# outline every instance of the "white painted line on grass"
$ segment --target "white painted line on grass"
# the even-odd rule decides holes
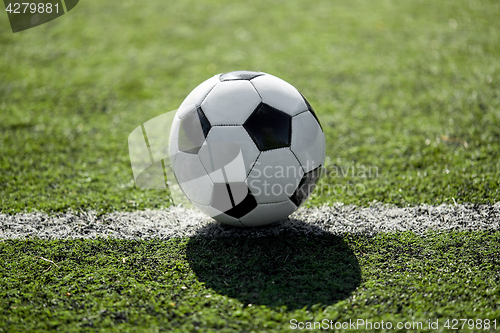
[[[108,237],[124,239],[167,239],[177,237],[205,236],[210,237],[262,237],[284,233],[315,234],[330,232],[335,234],[352,233],[371,235],[381,232],[410,231],[421,234],[429,230],[449,231],[454,230],[500,230],[500,203],[493,205],[442,205],[438,206],[424,205],[414,207],[398,208],[380,204],[369,207],[358,207],[336,204],[319,208],[300,209],[287,219],[265,227],[243,229],[226,226],[218,223],[199,212],[178,207],[173,207],[166,210],[151,210],[132,212],[116,212],[98,216],[93,211],[60,213],[51,215],[44,213],[0,214],[0,239],[35,237],[46,239],[59,239]]]

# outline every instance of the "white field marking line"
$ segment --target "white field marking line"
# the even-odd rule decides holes
[[[420,235],[431,230],[440,231],[465,230],[469,231],[482,230],[500,230],[500,203],[493,205],[478,205],[466,204],[433,206],[428,205],[400,208],[388,205],[378,204],[367,207],[346,206],[337,203],[332,205],[314,208],[301,208],[287,219],[268,226],[257,228],[238,228],[222,225],[207,217],[200,212],[176,206],[163,210],[151,210],[131,212],[115,212],[99,216],[93,211],[72,211],[64,213],[50,214],[38,212],[16,214],[12,215],[0,213],[0,239],[35,237],[46,239],[100,238],[141,239],[188,237],[198,236],[213,237],[263,237],[282,233],[315,234],[329,233],[338,234],[349,233],[371,235],[383,232],[412,231]]]

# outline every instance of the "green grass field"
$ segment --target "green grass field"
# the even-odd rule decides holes
[[[307,204],[313,206],[338,202],[366,207],[375,201],[402,207],[423,204],[496,204],[500,199],[500,1],[415,1],[366,0],[316,1],[255,1],[243,3],[227,1],[141,1],[102,2],[86,0],[57,20],[13,35],[6,14],[0,15],[0,212],[10,214],[35,211],[50,213],[93,209],[99,213],[165,208],[170,204],[165,191],[143,190],[134,185],[126,141],[131,131],[141,123],[177,107],[194,86],[216,73],[245,69],[268,72],[292,83],[308,98],[318,114],[327,138],[327,168],[331,171]],[[33,331],[191,331],[195,329],[231,331],[288,331],[290,319],[319,321],[325,318],[341,321],[360,318],[396,322],[438,320],[450,318],[495,319],[500,332],[500,232],[398,233],[373,236],[278,237],[266,240],[185,238],[166,241],[80,240],[9,240],[0,242],[0,332]],[[361,193],[346,190],[356,184]],[[360,177],[360,169],[374,172]],[[335,184],[338,191],[325,191]]]
[[[0,243],[2,267],[0,292],[3,302],[0,312],[0,325],[5,332],[59,330],[67,332],[80,330],[121,332],[129,330],[155,332],[208,330],[235,331],[289,331],[290,320],[309,321],[363,319],[372,321],[421,322],[426,325],[429,318],[440,319],[441,329],[447,318],[499,318],[499,296],[500,233],[455,233],[431,234],[423,238],[407,233],[396,235],[383,235],[372,238],[348,236],[300,237],[283,236],[272,239],[230,239],[214,240],[197,238],[167,241],[72,240],[62,241],[8,241]],[[57,265],[41,260],[37,257],[52,258]]]

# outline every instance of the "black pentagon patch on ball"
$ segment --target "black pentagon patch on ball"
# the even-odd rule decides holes
[[[318,118],[314,110],[306,98],[301,94],[301,95],[303,98],[308,108],[309,112],[311,112],[311,113],[314,117],[318,123],[321,129],[322,129],[321,123],[320,123]]]
[[[263,75],[264,74],[260,72],[246,71],[232,71],[234,72],[229,72],[221,75],[220,77],[220,81],[225,82],[223,81],[240,80],[251,80],[256,77]]]
[[[256,200],[250,192],[246,183],[242,182],[237,182],[233,183],[215,183],[214,186],[210,206],[234,218],[239,218],[247,214],[257,206]]]
[[[205,140],[211,127],[212,126],[200,107],[197,108],[190,111],[182,118],[179,131],[179,139],[178,146],[179,150],[186,153],[197,154]]]
[[[322,168],[321,166],[305,174],[304,175],[301,180],[298,187],[290,198],[291,201],[298,207],[304,203],[314,189],[319,178],[320,178]]]
[[[270,106],[264,103],[260,103],[243,125],[259,149],[263,151],[285,147],[289,147],[291,142],[291,125],[292,117],[286,113]]]

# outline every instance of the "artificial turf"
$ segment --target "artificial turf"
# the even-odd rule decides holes
[[[127,149],[127,135],[144,121],[176,108],[194,86],[216,73],[245,69],[268,72],[291,82],[308,98],[318,114],[327,138],[327,174],[309,202],[309,206],[335,202],[365,206],[375,201],[401,206],[460,202],[490,204],[499,202],[500,132],[500,4],[497,0],[417,1],[366,0],[272,1],[136,1],[104,2],[85,0],[60,19],[13,35],[5,15],[0,15],[0,213],[31,211],[60,212],[91,209],[100,214],[113,211],[168,207],[170,203],[165,191],[143,190],[134,185]],[[438,320],[443,331],[446,318],[495,319],[500,327],[499,232],[434,232],[418,236],[409,232],[377,235],[278,236],[271,239],[216,239],[194,238],[163,241],[87,240],[8,240],[0,242],[0,331],[167,331],[176,330],[287,331],[290,319],[319,321],[325,318],[340,321],[359,319],[401,321]]]
[[[320,322],[325,319],[341,322],[362,320],[391,322],[395,329],[398,322],[422,323],[423,332],[429,320],[440,323],[436,332],[447,331],[444,326],[448,319],[497,320],[496,330],[493,326],[488,331],[500,331],[500,303],[499,296],[500,232],[431,232],[421,236],[408,232],[396,234],[380,234],[372,237],[351,235],[325,235],[321,236],[289,235],[258,239],[234,238],[211,239],[202,238],[143,241],[102,239],[94,240],[8,240],[0,243],[0,332],[40,332],[49,330],[94,332],[99,331],[113,332],[134,331],[142,332],[203,331],[281,332],[291,330],[290,320]],[[383,331],[408,331],[403,328]],[[359,327],[356,331],[364,331],[366,327]]]
[[[38,27],[14,34],[10,31],[6,14],[0,20],[0,186],[1,190],[0,211],[10,213],[25,211],[66,211],[70,209],[92,209],[101,212],[165,207],[170,204],[165,191],[145,191],[134,185],[128,154],[127,138],[131,131],[145,121],[176,108],[195,85],[217,73],[242,69],[263,71],[279,76],[295,85],[310,101],[318,114],[327,138],[327,176],[309,204],[317,205],[338,202],[366,205],[374,201],[404,205],[452,203],[494,203],[500,201],[498,170],[500,166],[500,61],[500,3],[496,0],[474,1],[317,1],[313,4],[298,0],[271,2],[261,0],[243,3],[220,1],[160,1],[115,3],[84,1],[63,17]]]

